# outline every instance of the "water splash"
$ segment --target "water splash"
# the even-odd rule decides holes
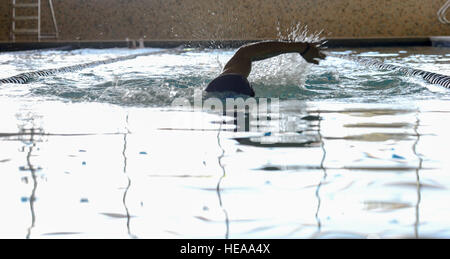
[[[293,42],[297,42],[320,43],[324,41],[324,37],[322,35],[324,30],[313,32],[308,30],[308,25],[299,22],[293,23],[289,26],[287,26],[284,30],[278,21],[277,30],[278,40]]]
[[[258,85],[262,85],[264,89],[268,87],[275,91],[280,88],[290,87],[294,86],[304,88],[308,76],[311,70],[311,65],[304,60],[299,54],[293,53],[278,56],[270,59],[254,63],[252,73],[248,79]],[[299,42],[320,43],[323,39],[321,36],[322,32],[310,32],[307,25],[304,25],[299,22],[287,27],[286,29],[282,29],[279,21],[277,26],[278,40],[293,42]]]

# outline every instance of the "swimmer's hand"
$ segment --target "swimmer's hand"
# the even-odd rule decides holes
[[[304,52],[300,52],[300,55],[309,63],[315,64],[318,65],[320,60],[322,60],[326,58],[326,56],[320,49],[319,45],[317,44],[311,43],[307,43],[307,47],[302,51]]]

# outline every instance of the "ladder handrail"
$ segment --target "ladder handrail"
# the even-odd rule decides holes
[[[450,21],[447,19],[446,14],[447,11],[450,7],[450,0],[448,0],[439,10],[437,14],[438,16],[439,21],[444,24],[450,24]]]
[[[40,41],[41,37],[41,0],[38,0],[38,41]]]
[[[49,3],[52,16],[53,23],[54,25],[56,39],[57,38],[59,37],[59,33],[57,23],[55,14],[52,1],[53,0],[49,0]]]
[[[16,29],[15,22],[16,12],[15,8],[16,0],[12,0],[12,23],[11,27],[12,25],[11,31],[12,41],[15,42],[15,33],[14,33]]]

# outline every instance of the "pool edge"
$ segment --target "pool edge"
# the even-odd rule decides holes
[[[417,46],[440,47],[450,47],[450,36],[434,36],[430,37],[417,37],[373,38],[328,38],[323,40],[325,46],[332,48],[354,48],[377,47],[408,47]],[[48,41],[34,42],[28,41],[26,42],[0,42],[0,52],[17,51],[44,49],[71,50],[71,49],[88,48],[100,49],[109,48],[127,48],[129,43],[126,41]],[[158,48],[175,48],[180,46],[199,47],[210,48],[220,46],[226,48],[235,48],[247,43],[271,39],[260,39],[244,40],[231,39],[227,40],[148,40],[144,41],[145,47]]]

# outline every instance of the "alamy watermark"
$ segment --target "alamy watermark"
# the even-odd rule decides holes
[[[186,98],[176,98],[172,103],[172,107],[182,108],[183,110],[212,112],[226,116],[222,126],[231,126],[228,128],[238,132],[251,131],[258,131],[264,128],[270,127],[270,132],[279,132],[279,123],[270,123],[278,120],[280,113],[279,98],[257,98],[249,97],[244,99],[243,97],[231,98],[225,98],[221,99],[216,97],[205,98],[202,90],[196,90],[194,96],[193,102]],[[225,129],[228,127],[221,127]]]

